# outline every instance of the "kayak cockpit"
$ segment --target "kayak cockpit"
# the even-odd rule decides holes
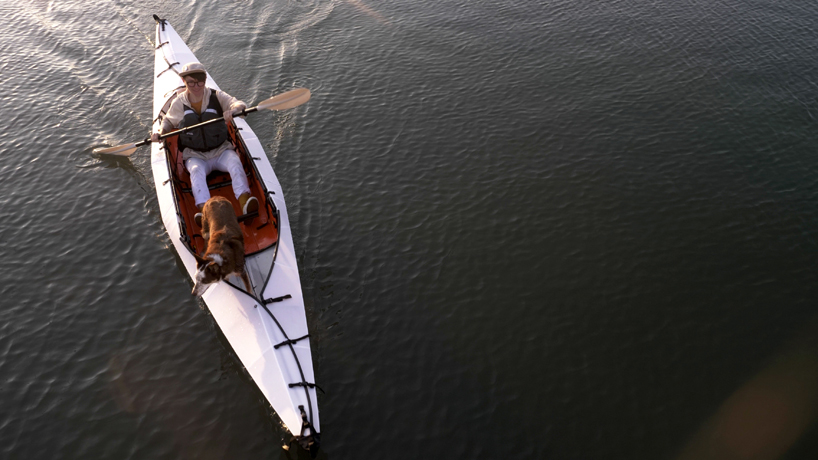
[[[247,256],[256,254],[275,245],[278,240],[279,227],[277,210],[264,183],[261,179],[243,140],[233,123],[229,129],[231,139],[242,162],[251,192],[259,201],[259,211],[243,215],[232,188],[232,182],[228,173],[216,171],[210,174],[207,178],[211,196],[221,196],[227,198],[233,206],[244,235],[245,252]],[[199,254],[205,253],[205,242],[201,234],[201,230],[194,221],[194,216],[198,212],[191,189],[191,181],[178,146],[178,136],[172,136],[165,139],[164,144],[177,212],[180,223],[180,237],[192,252]],[[165,113],[176,94],[168,100],[162,113]]]

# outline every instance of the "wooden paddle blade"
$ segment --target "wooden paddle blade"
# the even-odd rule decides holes
[[[296,88],[268,99],[258,104],[257,108],[260,110],[283,110],[295,107],[305,103],[310,99],[311,94],[308,88]]]
[[[132,143],[133,144],[127,144],[114,147],[104,148],[97,148],[93,150],[93,154],[100,154],[121,156],[125,156],[127,157],[133,154],[137,149],[137,145]]]

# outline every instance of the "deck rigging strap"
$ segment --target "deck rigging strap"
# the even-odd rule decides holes
[[[174,63],[170,63],[165,57],[166,62],[168,63],[169,67],[158,74],[157,74],[156,78],[158,78],[163,74],[169,70],[173,70],[178,76],[178,71],[172,68],[174,67],[172,66],[180,64],[178,61]],[[164,57],[164,52],[163,55]]]
[[[323,389],[318,386],[317,384],[308,382],[299,382],[295,383],[291,383],[287,385],[291,388],[296,387],[303,387],[316,388],[322,392],[322,393],[326,394]]]
[[[179,65],[180,63],[179,61],[172,63],[168,60],[163,48],[162,55],[163,59],[165,60],[168,65],[168,68],[159,73],[155,78],[159,78],[163,74],[169,70],[172,70],[178,75],[179,72],[172,67],[175,65]],[[154,15],[154,19],[159,23],[160,23],[162,27],[162,31],[166,30],[165,29],[165,25],[166,21],[162,19],[158,18],[158,16]],[[166,41],[154,49],[159,50],[163,45],[169,43]],[[157,37],[157,40],[161,41],[161,37]]]
[[[264,299],[262,303],[267,304],[278,302],[280,302],[286,299],[292,298],[291,294],[286,294],[286,295],[274,298]]]
[[[307,334],[299,338],[293,339],[288,339],[278,344],[274,345],[274,349],[278,349],[282,346],[295,343],[306,338],[311,337],[309,336],[311,335]]]

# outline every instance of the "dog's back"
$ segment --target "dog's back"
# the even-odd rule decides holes
[[[241,241],[243,247],[243,235],[232,205],[228,199],[220,196],[214,196],[207,201],[204,206],[202,212],[202,234],[206,242],[205,255],[211,250],[211,240],[215,237],[220,238],[224,236],[231,238],[238,237]]]
[[[196,255],[198,270],[193,295],[201,295],[209,284],[223,279],[232,274],[240,275],[244,281],[246,289],[250,291],[250,283],[245,272],[244,257],[244,245],[243,234],[230,201],[222,196],[214,196],[205,203],[202,212],[202,235],[205,240],[205,252],[203,256]]]

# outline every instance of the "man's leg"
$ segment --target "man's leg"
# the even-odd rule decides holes
[[[196,158],[190,158],[185,161],[185,165],[191,178],[191,186],[192,192],[196,206],[201,210],[205,203],[210,198],[210,194],[207,182],[207,175],[211,172],[211,168],[207,161]]]
[[[240,159],[235,151],[231,150],[227,150],[220,155],[216,168],[222,171],[229,172],[231,177],[233,190],[236,197],[239,202],[242,213],[250,213],[258,210],[258,200],[251,196],[248,182]]]

